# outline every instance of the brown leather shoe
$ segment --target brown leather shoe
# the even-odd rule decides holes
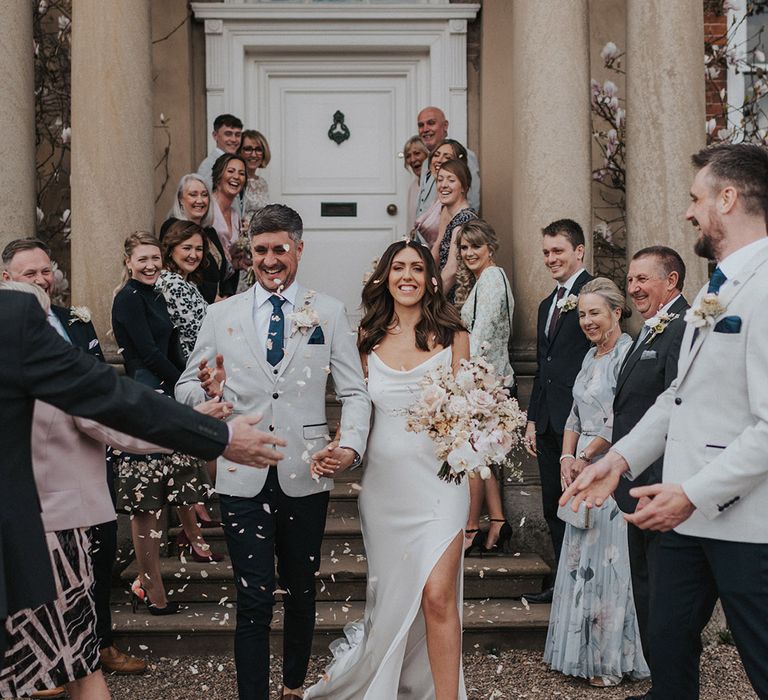
[[[64,687],[56,687],[56,688],[40,691],[38,691],[29,696],[30,698],[37,699],[49,699],[49,700],[67,697],[66,691]]]
[[[140,674],[145,672],[147,668],[147,663],[143,660],[125,653],[121,651],[114,646],[104,648],[100,650],[100,661],[102,668],[105,672],[109,672],[120,675],[127,675]]]

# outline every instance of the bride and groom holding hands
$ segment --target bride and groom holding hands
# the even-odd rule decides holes
[[[252,218],[250,233],[256,284],[246,292],[210,307],[188,365],[176,387],[177,400],[194,405],[215,395],[233,404],[235,415],[260,413],[263,427],[287,442],[277,465],[255,470],[220,458],[215,482],[238,595],[235,652],[240,700],[263,700],[269,697],[269,635],[276,588],[282,591],[284,611],[282,697],[342,699],[412,697],[450,700],[466,698],[461,667],[462,542],[470,502],[467,482],[457,485],[435,478],[439,464],[428,436],[405,431],[405,413],[424,374],[442,365],[455,368],[469,356],[469,340],[456,310],[446,302],[430,250],[405,240],[387,247],[363,291],[363,317],[358,335],[350,327],[341,301],[302,287],[296,278],[303,247],[301,217],[286,205],[267,205]],[[334,644],[334,660],[321,681],[303,692],[312,643],[315,618],[315,582],[334,472],[359,465],[364,451],[368,459],[359,502],[368,566],[367,600],[364,618],[346,627],[347,640]],[[325,410],[328,373],[343,407],[338,432],[330,436]]]

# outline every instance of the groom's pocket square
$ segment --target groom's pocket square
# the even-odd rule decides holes
[[[728,316],[722,319],[714,326],[714,332],[718,333],[735,334],[740,333],[742,321],[739,316]]]
[[[657,351],[653,350],[644,350],[640,358],[641,362],[642,360],[657,359]]]
[[[308,341],[308,344],[313,345],[320,345],[325,344],[325,340],[323,332],[321,326],[316,326],[313,332]]]

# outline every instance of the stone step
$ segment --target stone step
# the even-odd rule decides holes
[[[519,555],[478,558],[471,557],[464,559],[464,599],[513,598],[528,592],[541,590],[542,579],[550,570],[539,555],[524,553]],[[230,559],[226,557],[222,562],[214,563],[181,562],[172,558],[161,558],[161,572],[169,599],[181,602],[216,602],[224,598],[230,601],[237,599]],[[318,576],[318,599],[332,601],[365,600],[367,564],[364,556],[348,554],[323,558]],[[137,566],[134,561],[121,575],[124,597],[137,574]],[[116,591],[116,598],[123,600],[120,593]]]
[[[331,556],[343,554],[364,554],[364,549],[359,519],[352,516],[344,517],[328,517],[321,551],[324,556]],[[207,528],[202,531],[204,539],[212,548],[214,552],[226,553],[226,544],[222,526],[214,528]],[[169,531],[169,543],[168,552],[170,556],[177,556],[176,539],[181,531],[181,527],[171,527]]]
[[[115,643],[119,648],[139,656],[163,656],[221,654],[232,654],[236,614],[235,606],[230,600],[219,604],[215,601],[207,603],[191,603],[179,615],[151,616],[145,608],[133,613],[129,604],[113,605],[113,624],[115,628]],[[518,600],[464,600],[464,651],[490,651],[514,648],[542,649],[546,636],[550,609],[548,605],[531,605],[527,607]],[[343,628],[346,623],[363,617],[364,604],[361,600],[347,603],[318,601],[313,648],[313,654],[328,654],[328,643],[343,636]],[[279,603],[275,608],[270,641],[273,653],[280,654],[282,650],[282,634],[283,612]]]

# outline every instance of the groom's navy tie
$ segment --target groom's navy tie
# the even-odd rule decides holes
[[[719,293],[719,290],[727,279],[726,275],[722,271],[718,265],[713,272],[708,284],[707,293],[710,294],[714,293],[715,294]],[[694,344],[699,334],[699,328],[695,328],[694,331],[691,342],[691,347]]]
[[[272,295],[269,299],[273,307],[269,324],[267,346],[267,360],[270,365],[274,366],[280,363],[284,355],[284,332],[285,320],[282,308],[285,299],[276,295]]]
[[[719,267],[716,267],[709,281],[707,293],[718,293],[721,286],[727,279],[726,275],[722,271]]]

